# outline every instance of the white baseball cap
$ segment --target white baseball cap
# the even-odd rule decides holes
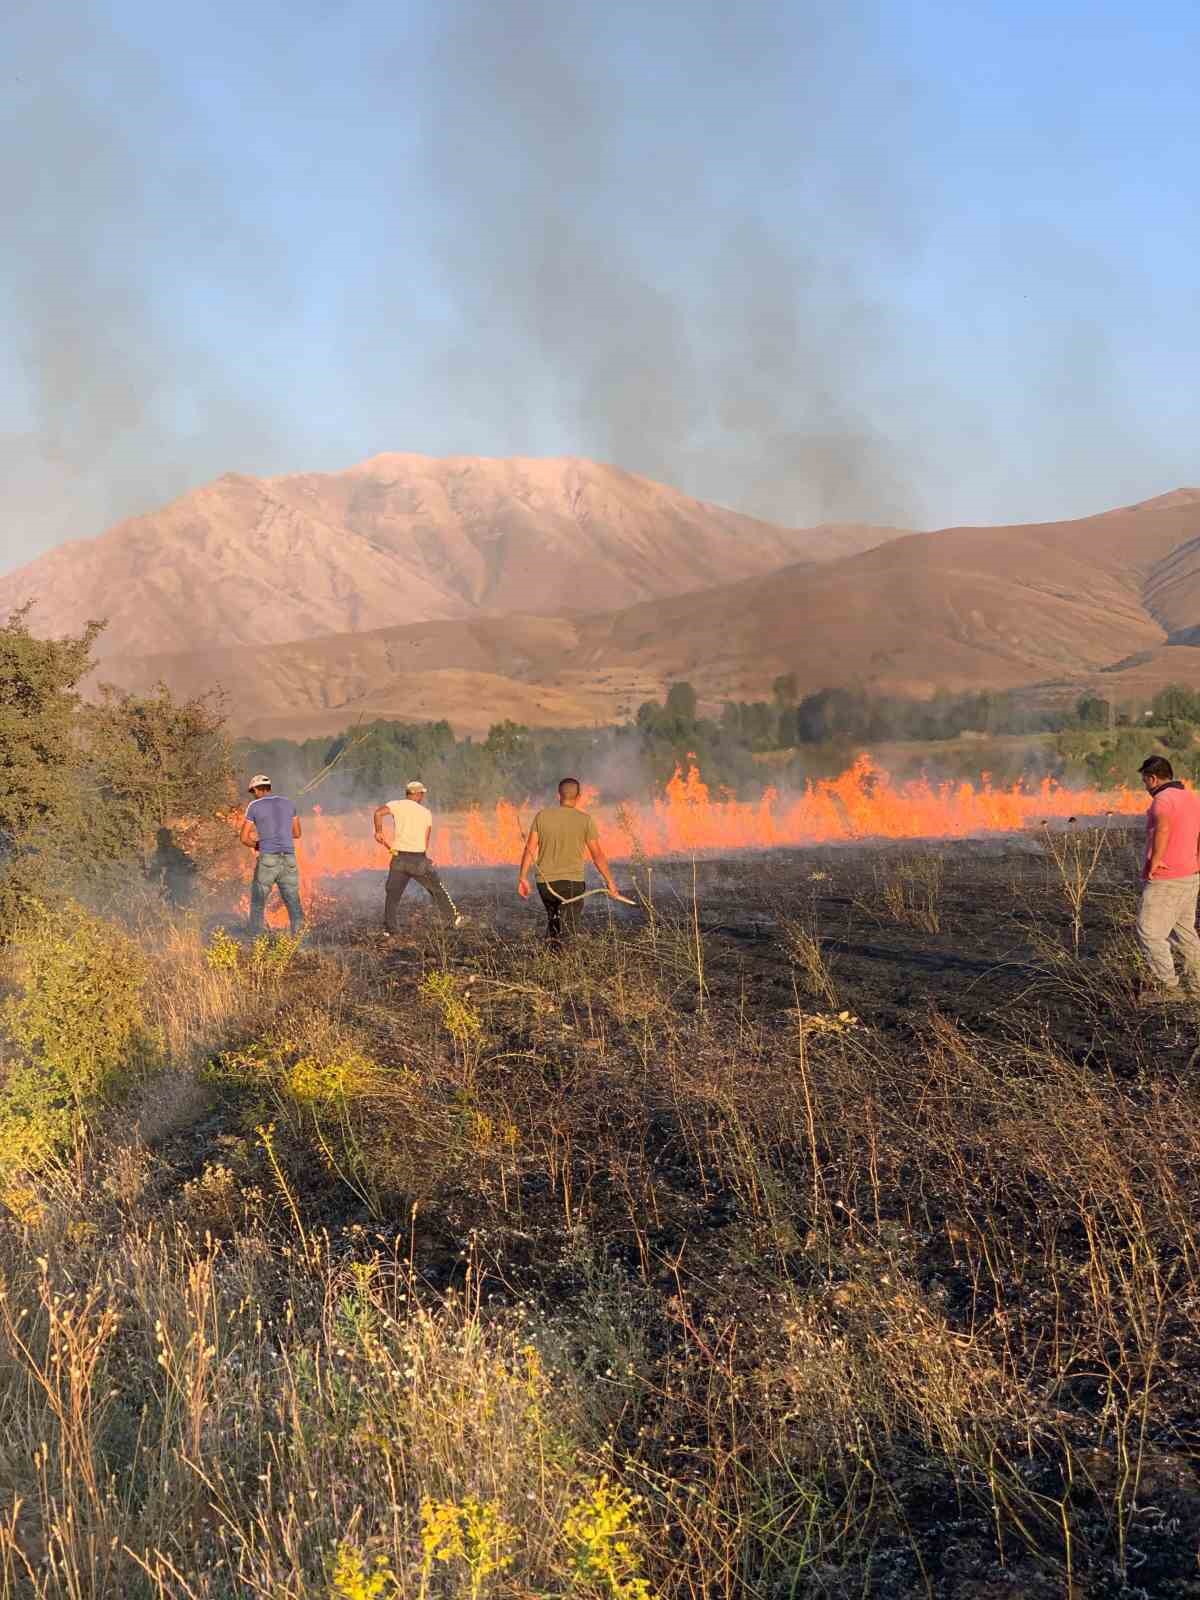
[[[248,785],[248,790],[251,791],[258,787],[272,787],[270,776],[260,773],[251,778]]]
[[[424,793],[428,791],[422,781],[418,780],[411,780],[405,784],[405,794],[417,791]]]

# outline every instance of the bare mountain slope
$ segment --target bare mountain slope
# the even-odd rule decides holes
[[[771,570],[787,562],[825,560],[869,547],[897,530],[834,526],[808,530],[783,529],[698,501],[633,474],[581,460],[445,459],[395,454],[378,456],[344,472],[259,479],[230,474],[154,513],[124,522],[95,540],[71,542],[0,580],[0,615],[32,598],[40,632],[67,633],[97,614],[109,620],[99,653],[127,656],[289,641],[415,622],[518,610],[545,613],[618,607]]]
[[[624,609],[606,620],[605,632],[588,641],[595,660],[618,661],[666,676],[694,674],[711,694],[744,693],[782,669],[795,670],[804,684],[873,684],[925,693],[936,687],[1003,686],[1092,672],[1130,654],[1164,643],[1167,634],[1200,622],[1200,582],[1190,552],[1200,531],[1200,493],[1182,490],[1160,502],[1069,522],[994,528],[963,528],[910,536],[818,569],[788,568],[764,578],[721,586],[686,599]]]
[[[768,575],[600,614],[554,617],[521,615],[442,621],[273,647],[104,663],[104,676],[136,688],[161,678],[191,692],[221,681],[231,690],[232,723],[247,732],[293,734],[334,730],[357,716],[446,717],[467,732],[509,715],[534,724],[587,723],[622,715],[674,678],[688,677],[708,700],[765,696],[775,675],[794,670],[804,690],[845,683],[927,694],[936,687],[1002,687],[1053,681],[1119,694],[1192,673],[1200,651],[1165,645],[1200,622],[1192,553],[1200,530],[1200,491],[1179,491],[1156,502],[1071,522],[1000,528],[965,528],[909,537],[821,566],[791,565]],[[1129,677],[1111,668],[1134,657]]]

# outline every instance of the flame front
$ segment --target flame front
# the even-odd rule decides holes
[[[661,795],[648,804],[601,805],[593,791],[582,802],[597,815],[603,847],[612,860],[705,852],[725,852],[872,839],[955,838],[1017,830],[1049,819],[1109,812],[1132,815],[1144,809],[1147,797],[1140,793],[1064,787],[1050,779],[995,789],[988,779],[935,784],[924,778],[897,783],[863,754],[839,777],[810,781],[801,794],[785,796],[770,787],[754,802],[711,793],[694,763],[677,770]],[[535,808],[502,800],[493,807],[450,816],[435,825],[430,854],[441,867],[516,865]],[[387,855],[373,840],[370,812],[365,808],[361,816],[330,817],[318,811],[305,820],[300,862],[309,881],[387,866]]]

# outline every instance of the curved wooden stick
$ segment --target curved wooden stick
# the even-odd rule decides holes
[[[606,894],[609,898],[628,905],[636,906],[638,902],[620,894],[611,892],[604,888],[597,888],[586,890],[581,894],[573,897],[563,897],[554,889],[552,884],[546,882],[545,886],[554,897],[564,906],[577,903],[593,895],[600,894]]]

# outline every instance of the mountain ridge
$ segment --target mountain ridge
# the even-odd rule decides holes
[[[387,453],[336,474],[295,474],[265,481],[233,473],[92,543],[76,541],[0,584],[0,608],[17,603],[32,571],[44,588],[66,574],[73,583],[55,618],[38,611],[38,631],[67,631],[95,610],[115,612],[93,680],[144,690],[160,679],[184,693],[224,684],[237,732],[325,732],[362,716],[447,718],[468,733],[507,717],[543,724],[610,722],[680,677],[692,680],[707,703],[764,697],[778,673],[794,672],[803,691],[840,684],[921,695],[944,689],[1055,686],[1137,694],[1192,665],[1200,630],[1200,490],[1185,486],[1134,504],[1067,521],[915,531],[830,526],[810,531],[773,528],[614,468],[573,460],[439,458]],[[247,574],[255,551],[291,574],[288,595],[263,597]],[[115,545],[129,569],[129,592],[94,563]]]
[[[794,671],[803,692],[839,684],[921,695],[944,689],[1025,687],[1048,682],[1119,696],[1124,682],[1138,695],[1192,663],[1200,651],[1172,657],[1168,630],[1146,604],[1146,586],[1158,582],[1160,613],[1200,622],[1200,582],[1190,554],[1200,532],[1200,497],[1164,496],[1148,508],[1121,508],[1068,522],[953,529],[901,536],[877,547],[818,565],[794,562],[770,573],[609,611],[444,619],[256,650],[137,660],[116,658],[107,665],[127,687],[147,688],[154,675],[194,693],[232,669],[233,714],[240,729],[260,735],[332,730],[359,716],[445,716],[463,732],[475,732],[506,716],[541,723],[613,721],[678,678],[690,679],[708,703],[765,697],[776,674]],[[1113,667],[1125,657],[1139,657],[1125,676]]]
[[[796,559],[828,560],[892,535],[895,530],[830,525],[810,530],[781,528],[687,496],[621,469],[572,458],[437,458],[395,453],[378,455],[338,473],[296,473],[263,480],[232,472],[147,515],[127,520],[92,540],[75,540],[0,578],[0,613],[33,600],[43,632],[75,632],[101,608],[110,619],[99,654],[141,655],[294,640],[491,612],[611,608],[704,587],[725,577],[757,575]]]

